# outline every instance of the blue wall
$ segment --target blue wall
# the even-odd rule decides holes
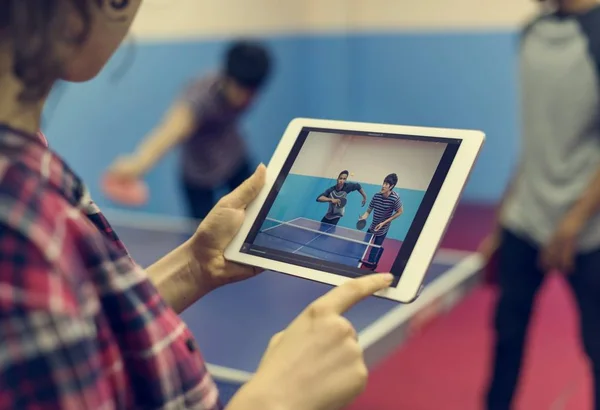
[[[320,221],[328,210],[328,204],[316,202],[316,198],[328,188],[335,184],[335,180],[294,174],[289,174],[286,179],[277,198],[273,204],[268,215],[269,218],[281,221],[287,221],[297,218],[306,218]],[[426,192],[399,188],[395,190],[399,194],[404,206],[404,213],[392,223],[387,238],[403,241]],[[344,216],[337,225],[354,229],[359,215],[365,212],[373,195],[380,191],[382,186],[360,183],[367,196],[368,200],[365,207],[361,206],[362,197],[357,191],[349,194]],[[370,225],[372,217],[368,219]]]
[[[243,123],[256,162],[267,162],[289,120],[299,116],[483,129],[489,135],[483,153],[464,195],[467,200],[495,201],[503,189],[515,156],[517,135],[515,57],[515,35],[509,31],[500,32],[415,34],[410,33],[310,36],[291,36],[267,39],[277,59],[276,75],[261,100]],[[156,124],[185,82],[197,74],[211,71],[218,63],[225,40],[153,44],[141,43],[135,45],[135,54],[131,56],[131,44],[123,47],[100,77],[89,83],[63,86],[48,104],[44,129],[52,144],[85,179],[98,203],[103,207],[110,203],[99,193],[98,182],[100,174],[116,155],[131,151],[142,136]],[[177,151],[170,153],[147,177],[153,196],[144,211],[175,215],[184,215],[177,183]],[[120,79],[114,80],[114,74],[130,57],[135,57]]]

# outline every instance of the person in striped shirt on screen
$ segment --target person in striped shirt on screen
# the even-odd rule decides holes
[[[398,180],[397,174],[393,173],[386,176],[382,185],[381,191],[374,195],[366,212],[362,215],[360,219],[367,219],[372,212],[373,214],[373,220],[367,232],[374,234],[373,244],[381,247],[388,233],[392,221],[398,217],[403,213],[403,204],[398,194],[394,190]],[[367,261],[362,261],[364,266],[373,269],[377,268],[377,263],[381,255],[378,255],[380,248],[371,248]]]

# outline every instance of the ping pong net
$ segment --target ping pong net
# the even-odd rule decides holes
[[[299,218],[288,221],[282,221],[270,218],[266,218],[259,233],[274,238],[269,242],[274,246],[281,245],[282,250],[291,250],[295,253],[326,259],[330,259],[326,254],[332,254],[358,261],[364,258],[371,249],[378,249],[378,256],[382,253],[383,247],[370,243],[373,238],[372,234],[304,218]],[[284,242],[279,244],[276,242]]]

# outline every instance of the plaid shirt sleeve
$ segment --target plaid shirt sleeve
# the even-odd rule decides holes
[[[0,409],[46,410],[216,410],[220,408],[217,389],[206,367],[193,335],[181,319],[162,299],[144,271],[131,258],[124,245],[92,200],[86,187],[64,162],[39,141],[0,131]]]
[[[99,358],[96,330],[93,320],[85,317],[86,312],[80,308],[81,295],[48,263],[40,251],[23,237],[9,228],[0,226],[0,392],[0,409],[53,409],[76,410],[110,408],[108,401],[111,395],[106,393],[110,388],[104,376]]]

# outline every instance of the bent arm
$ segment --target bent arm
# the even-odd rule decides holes
[[[332,188],[328,188],[328,189],[318,196],[316,200],[318,202],[332,202],[332,198],[329,197],[332,191]]]
[[[600,210],[600,165],[593,176],[593,177],[588,184],[585,190],[569,211],[570,216],[573,216],[582,226]]]
[[[401,205],[395,212],[392,216],[383,222],[384,225],[391,223],[394,220],[403,214],[403,205]]]
[[[367,200],[367,196],[365,192],[362,187],[359,190],[359,192],[361,195],[363,199],[363,201],[365,204]]]

